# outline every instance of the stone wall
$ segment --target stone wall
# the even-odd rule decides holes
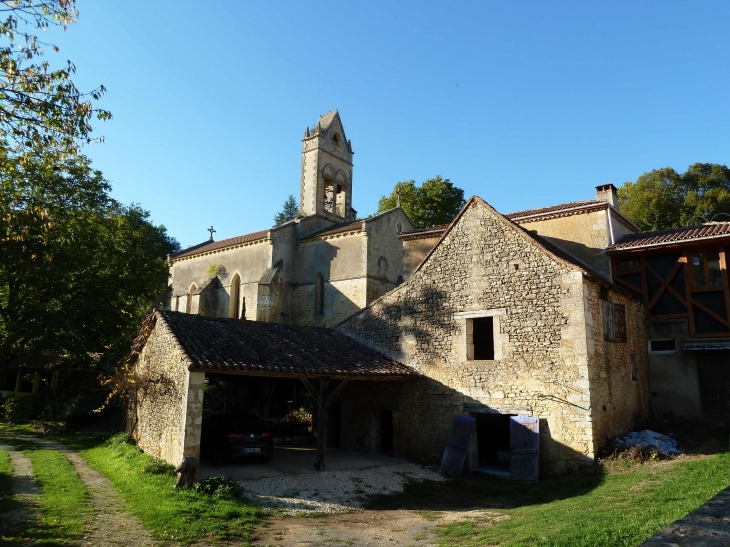
[[[541,418],[542,470],[559,471],[593,458],[597,447],[594,441],[592,395],[597,398],[602,389],[593,385],[588,335],[590,322],[585,291],[588,282],[577,268],[556,258],[479,199],[472,201],[431,256],[405,283],[339,327],[341,331],[417,369],[426,377],[423,381],[404,383],[380,390],[376,398],[391,398],[376,403],[372,394],[352,398],[353,412],[372,409],[374,404],[398,406],[398,434],[404,436],[397,455],[438,460],[443,451],[453,413],[480,411],[537,416]],[[470,319],[492,315],[495,327],[495,360],[468,360]],[[365,434],[353,431],[354,442]]]
[[[440,238],[440,233],[435,236],[427,238],[409,239],[402,241],[404,254],[403,267],[403,276],[408,277],[413,273],[433,247],[434,247]]]
[[[625,305],[627,338],[626,342],[604,341],[604,328],[601,310],[601,287],[597,283],[587,282],[585,286],[586,315],[591,318],[588,326],[590,385],[590,403],[593,414],[593,440],[597,447],[603,446],[607,440],[623,433],[649,418],[649,376],[643,307],[638,301],[624,293],[609,291],[604,298],[612,303]],[[636,362],[636,380],[632,376],[632,353]]]
[[[158,322],[138,358],[135,369],[138,376],[136,402],[129,410],[129,425],[133,437],[144,452],[178,466],[185,456],[199,457],[200,425],[202,419],[203,373],[188,372],[187,361],[171,333],[162,323]]]

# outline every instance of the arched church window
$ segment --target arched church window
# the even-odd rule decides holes
[[[315,315],[321,316],[324,312],[324,279],[322,274],[318,274],[316,278],[315,287]]]
[[[241,316],[241,306],[240,287],[241,281],[239,275],[235,274],[232,280],[230,288],[229,315],[230,318],[239,319]]]
[[[323,192],[323,209],[327,212],[335,212],[336,202],[337,197],[336,194],[336,189],[334,183],[335,175],[334,170],[330,164],[327,164],[322,171],[324,183]]]
[[[190,288],[189,291],[186,306],[186,313],[191,313],[192,307],[192,303],[193,295],[197,289],[197,287],[195,283],[193,283]]]
[[[396,225],[397,233],[398,234],[400,235],[402,232],[402,226],[403,228],[402,222],[398,221]]]
[[[378,261],[378,277],[383,279],[387,277],[388,264],[386,258],[384,257],[380,257]]]

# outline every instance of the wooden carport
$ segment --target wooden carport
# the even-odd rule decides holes
[[[419,374],[409,367],[385,356],[333,329],[296,326],[262,322],[202,316],[169,311],[156,311],[148,317],[133,350],[133,355],[141,352],[146,340],[162,323],[170,334],[190,373],[199,372],[251,376],[299,379],[318,406],[317,461],[313,463],[322,472],[326,467],[328,407],[349,381],[403,381],[418,378]],[[336,381],[337,385],[330,389],[330,383]]]

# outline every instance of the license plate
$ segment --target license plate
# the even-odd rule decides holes
[[[260,453],[260,448],[258,447],[254,448],[244,448],[244,453]]]

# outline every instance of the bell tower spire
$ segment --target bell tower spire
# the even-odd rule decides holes
[[[353,153],[350,141],[346,137],[338,110],[335,110],[321,116],[311,131],[307,128],[303,139],[300,199],[300,209],[304,216],[318,215],[334,222],[355,220],[356,212],[352,207],[352,159]]]

